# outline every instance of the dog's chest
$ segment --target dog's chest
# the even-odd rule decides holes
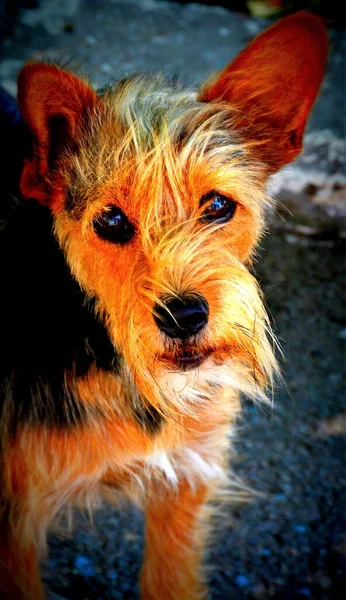
[[[198,481],[203,481],[222,478],[223,474],[221,463],[220,456],[207,456],[208,452],[208,447],[206,443],[206,447],[193,447],[187,446],[180,450],[171,452],[164,450],[155,451],[146,458],[144,469],[151,473],[157,478],[161,479],[164,478],[167,483],[175,485],[182,479],[186,479],[192,484]]]

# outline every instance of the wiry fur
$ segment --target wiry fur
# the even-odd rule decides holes
[[[251,355],[248,383],[253,382],[258,390],[257,379],[270,374],[274,364],[272,350],[266,336],[266,318],[255,281],[242,264],[263,226],[263,212],[269,200],[265,194],[263,172],[258,164],[250,166],[246,156],[246,147],[241,146],[231,128],[232,113],[229,107],[202,105],[192,94],[158,87],[161,81],[138,77],[123,83],[107,92],[99,114],[95,114],[91,122],[92,129],[83,140],[79,153],[68,163],[64,162],[66,184],[78,207],[84,206],[78,225],[78,235],[70,236],[75,223],[65,212],[57,215],[55,225],[57,234],[77,281],[99,298],[98,309],[107,315],[109,331],[116,348],[120,349],[141,393],[150,399],[151,404],[166,413],[186,411],[190,407],[184,395],[176,394],[166,398],[159,381],[162,367],[160,354],[166,352],[160,334],[151,318],[152,307],[162,294],[179,296],[197,290],[211,300],[216,316],[211,320],[207,338],[199,341],[199,347],[212,345],[214,350],[229,355],[226,340],[232,339],[232,345],[237,345],[237,364],[241,363],[240,350],[244,364]],[[90,255],[90,219],[105,204],[105,196],[116,201],[136,225],[141,242],[142,258],[126,271],[127,285],[118,304],[117,315],[111,308],[119,296],[121,281],[109,277],[109,262],[104,272],[104,282]],[[198,219],[201,213],[199,198],[210,189],[220,189],[239,201],[238,228],[226,236],[220,226],[200,226]],[[208,262],[199,259],[201,255],[208,256]],[[245,229],[251,219],[251,228]]]
[[[270,93],[249,91],[245,68],[257,58],[268,76],[268,46],[272,51],[279,36],[292,37],[292,27],[305,32],[304,64],[326,40],[319,20],[303,14],[275,27],[263,36],[265,52],[257,41],[236,60],[235,79],[239,92],[232,85],[232,68],[228,67],[218,79],[197,94],[167,85],[162,79],[137,75],[113,85],[97,95],[88,84],[56,66],[30,62],[19,76],[19,105],[32,137],[31,151],[24,159],[20,185],[23,200],[9,227],[6,239],[15,239],[12,267],[18,269],[22,252],[28,253],[28,265],[38,284],[32,289],[33,327],[38,333],[29,363],[39,369],[34,377],[23,356],[17,360],[14,346],[31,331],[26,312],[7,338],[15,364],[3,366],[2,409],[0,416],[2,472],[0,502],[0,588],[5,598],[41,598],[37,556],[46,549],[46,529],[64,507],[78,504],[91,510],[104,498],[128,497],[146,510],[146,548],[141,581],[143,599],[194,600],[205,597],[205,584],[200,572],[211,499],[229,486],[228,467],[229,430],[240,412],[239,393],[264,402],[278,369],[272,348],[275,344],[258,286],[249,268],[264,227],[265,213],[271,202],[265,191],[266,176],[299,152],[302,132],[322,76],[324,62],[314,85],[306,83],[305,74],[295,82],[306,102],[287,97],[287,110],[277,109],[282,88],[275,69]],[[155,321],[158,309],[166,311],[165,298],[204,298],[210,310],[206,327],[187,337],[168,337]],[[94,225],[109,205],[122,209],[135,233],[127,243],[113,243],[98,236]],[[236,203],[236,212],[229,222],[207,222],[202,218],[207,205],[200,202],[213,190]],[[34,253],[26,232],[34,231],[54,270],[47,289],[42,285],[38,262],[41,246]],[[59,371],[55,368],[54,341],[48,339],[45,329],[50,318],[57,319],[56,337],[60,354],[65,352],[59,329],[66,337],[66,360],[59,354]],[[9,267],[7,280],[14,285],[4,305],[16,315],[18,284]],[[300,54],[291,40],[277,60],[281,64],[289,55],[295,70],[301,62]],[[179,366],[180,356],[199,356],[199,367],[186,370]],[[273,130],[278,138],[278,155],[273,155]],[[51,360],[46,360],[41,344],[48,344]],[[74,315],[64,334],[69,307]],[[20,389],[30,398],[22,408]],[[29,198],[40,202],[31,208]]]

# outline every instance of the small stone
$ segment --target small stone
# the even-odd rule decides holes
[[[338,338],[344,340],[346,340],[346,328],[345,328],[341,330],[340,331],[338,335]]]
[[[115,579],[116,581],[118,577],[118,574],[116,570],[112,568],[111,568],[107,570],[106,573],[107,578],[111,580],[114,584]]]
[[[273,496],[274,499],[281,502],[286,500],[286,498],[285,494],[281,493],[278,493]]]
[[[101,72],[107,74],[111,74],[113,70],[110,64],[108,63],[103,63],[100,68]]]
[[[258,34],[260,30],[260,28],[257,22],[249,19],[244,23],[246,29],[249,34],[254,36]]]
[[[290,234],[285,234],[285,238],[288,243],[292,244],[296,244],[298,241],[298,240],[297,236]]]
[[[75,562],[75,568],[85,577],[89,577],[93,575],[94,575],[94,567],[91,560],[88,558],[84,556],[81,555],[76,557]]]
[[[219,35],[222,37],[228,37],[230,33],[229,29],[226,27],[220,27],[218,31]]]
[[[129,542],[134,542],[138,540],[138,535],[132,531],[126,531],[124,535],[124,539]]]
[[[247,576],[243,574],[239,574],[241,575],[236,576],[235,580],[236,584],[240,587],[246,587],[250,585],[250,582]]]
[[[3,87],[9,94],[15,98],[17,93],[17,86],[16,81],[9,80],[5,79],[6,80],[1,80],[0,83],[1,87]]]
[[[94,46],[97,42],[97,41],[95,37],[91,35],[87,35],[85,38],[85,41],[86,45],[90,46]]]

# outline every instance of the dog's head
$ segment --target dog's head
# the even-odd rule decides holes
[[[166,412],[187,407],[215,387],[226,384],[253,393],[270,380],[275,365],[269,327],[256,282],[247,269],[263,228],[265,211],[269,203],[265,190],[266,178],[300,153],[305,124],[321,83],[326,57],[326,34],[318,18],[301,12],[280,22],[258,37],[227,67],[196,94],[163,83],[159,78],[136,76],[121,81],[98,95],[87,83],[55,65],[30,62],[20,72],[18,97],[21,112],[33,135],[33,152],[24,165],[21,181],[22,194],[49,206],[53,215],[55,232],[73,274],[87,293],[97,299],[97,308],[105,321],[114,347],[123,357],[139,391],[151,404]]]

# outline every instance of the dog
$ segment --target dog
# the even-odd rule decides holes
[[[21,156],[18,194],[10,194],[0,241],[3,254],[1,316],[2,339],[0,425],[0,598],[38,600],[44,597],[38,563],[46,548],[46,530],[63,508],[77,505],[91,510],[102,499],[128,498],[143,508],[146,517],[145,552],[140,579],[142,600],[195,600],[207,597],[203,555],[215,496],[227,487],[229,433],[240,411],[240,393],[264,401],[279,368],[274,353],[275,342],[251,266],[272,202],[266,191],[267,178],[295,158],[301,150],[305,126],[322,81],[327,55],[327,35],[319,18],[303,11],[284,18],[256,38],[223,70],[207,81],[198,92],[184,90],[158,77],[135,75],[114,83],[97,94],[88,81],[55,64],[30,61],[21,69],[18,80],[18,104],[23,124],[19,151]]]

